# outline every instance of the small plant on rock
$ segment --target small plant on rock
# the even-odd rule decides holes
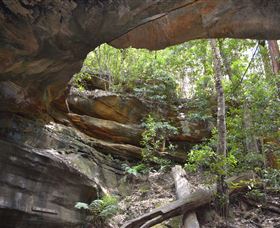
[[[86,221],[90,223],[95,222],[95,224],[103,225],[106,221],[115,215],[116,215],[119,209],[118,206],[118,199],[114,196],[110,195],[106,195],[101,198],[102,199],[97,199],[93,201],[89,204],[81,202],[77,202],[75,206],[75,208],[79,209],[80,210],[84,210],[87,212]]]

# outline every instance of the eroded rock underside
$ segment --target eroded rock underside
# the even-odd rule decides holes
[[[96,92],[90,91],[81,93],[72,89],[69,95],[65,89],[73,74],[79,70],[87,53],[102,43],[107,42],[116,47],[122,48],[130,46],[153,49],[159,49],[192,39],[212,37],[225,37],[271,39],[280,38],[280,2],[276,0],[267,1],[261,0],[169,0],[94,0],[90,1],[78,0],[0,0],[0,171],[0,226],[9,227],[78,227],[81,223],[81,213],[73,209],[76,201],[90,202],[102,193],[109,192],[119,194],[128,186],[122,182],[124,175],[119,163],[107,155],[123,160],[136,160],[141,158],[141,149],[139,143],[142,130],[140,124],[141,119],[150,111],[150,106],[137,98],[112,94],[102,91]],[[208,135],[211,127],[208,123],[192,122],[186,119],[179,119],[177,114],[181,111],[168,106],[170,120],[175,118],[181,130],[180,135],[172,139],[176,143],[185,151],[190,144],[199,142]],[[184,153],[168,155],[170,159],[181,162],[184,157]],[[66,99],[69,106],[70,113],[66,105]]]

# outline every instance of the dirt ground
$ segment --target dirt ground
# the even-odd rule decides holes
[[[119,203],[120,210],[119,213],[110,220],[110,227],[119,227],[129,220],[148,212],[153,209],[167,204],[176,199],[174,181],[170,172],[165,173],[159,172],[151,172],[145,176],[131,177],[130,180],[132,188],[131,190],[131,194],[121,199]],[[253,206],[244,201],[243,192],[242,194],[231,196],[230,215],[226,222],[217,215],[211,205],[197,209],[197,216],[202,228],[215,227],[244,228],[280,228],[280,214],[263,208],[261,203]],[[203,187],[202,183],[209,182],[209,179],[199,174],[194,175],[188,175],[188,180],[193,186],[193,192],[197,188]],[[176,217],[153,227],[156,228],[175,228],[180,227],[180,217]],[[280,192],[266,193],[266,199],[280,210]]]

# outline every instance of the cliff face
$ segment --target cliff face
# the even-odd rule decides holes
[[[213,37],[227,37],[273,39],[280,38],[280,2],[276,0],[267,1],[257,0],[171,0],[119,0],[115,1],[109,0],[20,0],[16,1],[2,0],[0,4],[0,168],[0,227],[78,227],[81,223],[81,214],[73,208],[76,201],[91,202],[99,193],[113,192],[120,193],[119,189],[130,188],[122,182],[124,175],[120,165],[106,155],[111,154],[120,159],[138,159],[142,156],[139,141],[142,130],[139,124],[141,119],[150,109],[138,99],[111,94],[96,95],[72,93],[69,97],[64,91],[68,82],[75,72],[79,71],[81,64],[87,53],[101,43],[108,42],[117,47],[126,47],[131,46],[158,49],[191,39]],[[172,140],[176,142],[196,143],[209,134],[209,124],[179,120],[182,128],[181,134]],[[172,154],[169,158],[182,162],[186,154]],[[64,106],[67,99],[71,113]]]
[[[108,192],[120,195],[126,194],[132,186],[125,181],[126,177],[121,165],[130,161],[136,161],[141,159],[141,153],[140,142],[143,129],[140,124],[143,117],[153,109],[143,101],[131,96],[127,96],[101,91],[89,91],[81,92],[71,88],[71,93],[65,97],[69,106],[70,112],[66,111],[64,98],[57,101],[52,109],[52,115],[57,117],[56,121],[49,119],[45,120],[10,112],[1,112],[0,117],[0,165],[1,169],[0,182],[0,216],[1,220],[0,225],[5,224],[5,227],[77,227],[82,223],[82,214],[73,208],[76,202],[84,202],[89,203],[100,195]],[[185,159],[188,146],[200,141],[205,137],[209,136],[211,127],[208,123],[178,121],[179,126],[182,131],[178,137],[171,139],[180,146],[182,150],[176,153],[164,154],[169,159],[182,163]],[[167,106],[168,112],[171,113],[170,119],[175,118],[178,113]]]

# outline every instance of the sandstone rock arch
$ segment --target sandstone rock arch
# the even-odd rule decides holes
[[[123,48],[131,46],[139,48],[159,49],[193,39],[221,37],[267,39],[280,39],[280,2],[276,0],[172,0],[93,0],[89,1],[75,0],[64,1],[60,0],[45,1],[37,0],[1,0],[0,5],[0,80],[2,103],[20,104],[22,112],[31,107],[40,111],[63,91],[67,83],[75,72],[80,69],[82,61],[88,52],[102,43],[107,42],[116,47]],[[9,111],[19,108],[10,106]]]

